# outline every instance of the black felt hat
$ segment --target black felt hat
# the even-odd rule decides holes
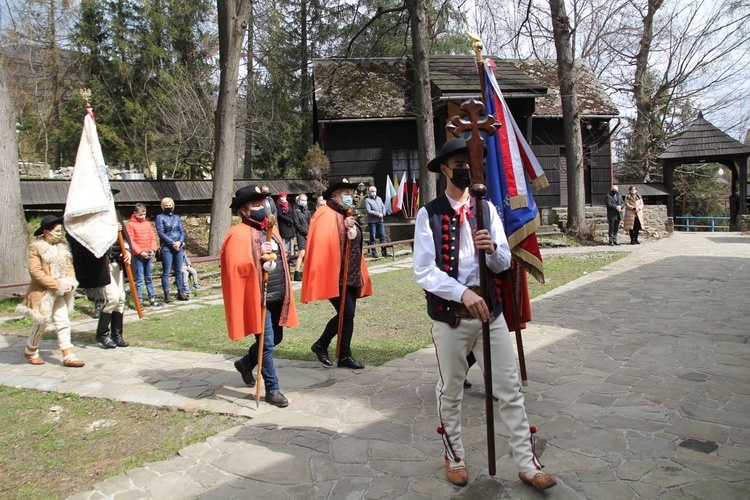
[[[432,172],[439,173],[441,164],[454,155],[467,152],[466,140],[462,138],[452,138],[444,143],[436,157],[428,163],[427,169]]]
[[[260,192],[259,188],[250,186],[246,186],[237,190],[230,206],[231,210],[236,210],[249,202],[256,201],[267,198],[271,194]]]
[[[56,225],[63,223],[63,217],[58,216],[54,215],[45,215],[42,219],[40,223],[40,227],[34,232],[34,236],[40,236],[44,230],[48,230]]]
[[[346,178],[341,181],[331,184],[323,193],[324,199],[329,199],[334,192],[340,189],[347,189],[356,190],[359,184],[354,183],[350,183]]]

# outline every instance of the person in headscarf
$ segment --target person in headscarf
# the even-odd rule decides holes
[[[86,363],[76,357],[73,351],[69,314],[73,312],[75,291],[78,285],[72,263],[72,257],[63,237],[63,218],[53,215],[46,215],[41,221],[40,226],[34,233],[35,237],[29,245],[28,267],[31,280],[23,301],[16,310],[33,321],[32,330],[27,341],[24,354],[29,363],[36,365],[44,364],[44,360],[39,356],[39,347],[42,336],[50,325],[55,332],[63,358],[63,367],[83,367]]]

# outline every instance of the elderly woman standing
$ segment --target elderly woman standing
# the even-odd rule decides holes
[[[62,218],[47,214],[42,220],[40,226],[34,233],[35,239],[30,243],[28,265],[31,281],[23,302],[18,306],[17,311],[32,320],[34,324],[26,346],[24,356],[33,365],[45,364],[38,352],[41,338],[50,323],[57,334],[58,343],[63,355],[63,365],[69,367],[82,367],[85,363],[74,355],[71,340],[71,332],[69,316],[73,309],[74,295],[77,284],[70,252],[63,238]]]
[[[339,316],[343,315],[338,367],[361,369],[365,366],[353,359],[350,345],[354,327],[354,319],[357,299],[372,295],[372,286],[363,253],[363,237],[362,232],[353,215],[353,192],[357,185],[343,181],[329,186],[324,195],[327,204],[317,209],[311,220],[308,235],[305,268],[302,283],[301,301],[305,303],[320,300],[329,300],[337,312],[329,321],[320,337],[311,347],[320,362],[327,366],[333,366],[328,354],[328,347],[338,332]]]
[[[631,239],[630,244],[641,244],[638,240],[639,232],[643,226],[643,211],[644,203],[642,197],[638,194],[635,186],[630,186],[629,193],[624,199],[625,209],[624,214],[624,229],[628,231]]]
[[[160,254],[163,268],[161,278],[164,295],[164,302],[171,303],[169,279],[173,266],[177,283],[177,299],[186,302],[188,298],[184,291],[182,269],[184,257],[184,244],[186,233],[181,218],[174,213],[174,200],[166,196],[161,202],[161,206],[163,213],[156,216],[155,225],[161,243]]]

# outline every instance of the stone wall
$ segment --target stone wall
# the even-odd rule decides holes
[[[739,221],[739,231],[742,232],[750,232],[750,215],[741,215]]]
[[[645,221],[643,231],[653,238],[661,238],[673,232],[673,219],[667,216],[667,209],[666,205],[646,205],[644,208],[644,215]],[[606,219],[606,207],[598,206],[596,207],[585,207],[585,218],[588,223],[594,225],[597,235],[606,240],[607,238],[608,227]],[[556,207],[554,208],[544,208],[540,209],[540,216],[542,225],[558,225],[561,231],[564,231],[567,221],[567,207]]]
[[[62,167],[53,171],[49,170],[49,165],[42,163],[19,162],[19,172],[22,178],[29,179],[61,179],[66,180],[71,179],[74,167],[70,166]],[[131,178],[144,178],[142,172],[136,170],[113,167],[108,167],[107,170],[109,180],[121,180]]]

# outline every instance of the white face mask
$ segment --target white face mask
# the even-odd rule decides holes
[[[302,207],[306,207],[308,202],[306,201],[308,200],[301,200],[299,203],[300,206]]]

